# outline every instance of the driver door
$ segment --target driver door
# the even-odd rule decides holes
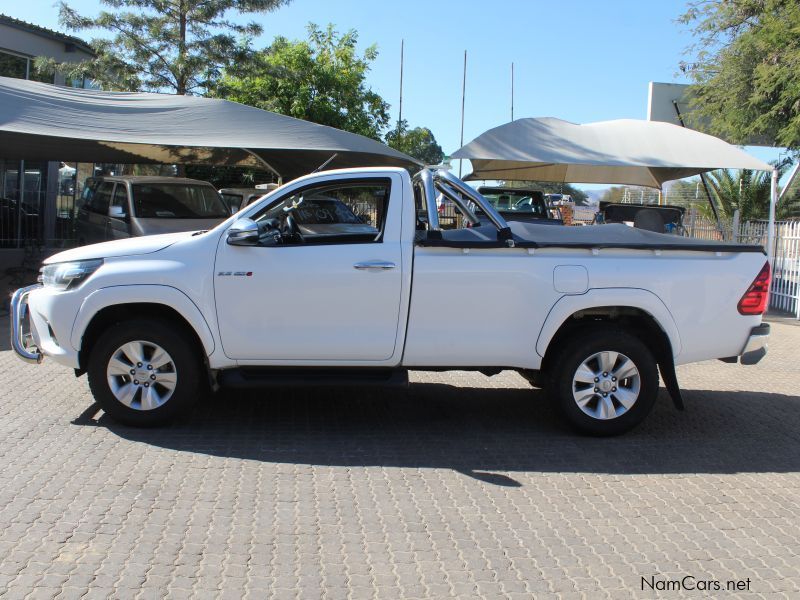
[[[225,355],[246,364],[278,364],[282,361],[313,364],[347,361],[385,363],[396,355],[402,288],[400,225],[403,180],[393,172],[357,177],[331,177],[304,187],[295,187],[271,202],[254,207],[245,214],[263,225],[275,216],[292,215],[304,240],[289,238],[276,245],[236,246],[227,243],[227,233],[221,237],[214,269],[215,297],[222,344]]]

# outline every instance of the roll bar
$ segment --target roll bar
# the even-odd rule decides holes
[[[458,206],[467,220],[474,226],[479,224],[480,220],[475,215],[464,200],[462,196],[457,193],[447,182],[440,180],[435,180],[435,188]]]
[[[497,239],[513,245],[513,237],[506,221],[482,195],[444,168],[425,168],[414,174],[414,183],[421,185],[425,197],[425,201],[428,214],[428,231],[441,231],[436,202],[437,190],[456,204],[467,219],[471,221],[473,225],[479,222],[465,200],[475,203],[497,229]]]
[[[438,215],[438,208],[436,204],[436,194],[432,172],[428,168],[423,168],[415,175],[415,179],[418,178],[423,189],[427,210],[428,226],[428,230],[440,230],[440,225]]]

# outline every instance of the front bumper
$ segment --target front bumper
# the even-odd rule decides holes
[[[43,360],[43,355],[34,341],[30,318],[29,319],[28,297],[31,292],[42,287],[38,284],[19,289],[12,295],[10,306],[11,310],[10,319],[10,339],[12,348],[19,358],[27,362],[39,363]]]
[[[739,356],[733,356],[720,359],[724,362],[732,363],[741,362],[742,365],[753,365],[758,363],[767,353],[770,330],[770,325],[767,323],[764,323],[752,328],[748,339]]]

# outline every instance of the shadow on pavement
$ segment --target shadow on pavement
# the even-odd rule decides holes
[[[104,427],[127,440],[180,451],[269,462],[341,466],[373,466],[452,469],[494,485],[519,486],[513,472],[573,472],[625,474],[771,472],[800,472],[800,397],[756,392],[685,391],[687,411],[678,412],[662,388],[656,408],[641,427],[618,438],[588,438],[574,433],[562,423],[541,391],[528,389],[495,389],[460,387],[430,383],[414,383],[408,392],[364,389],[345,391],[276,390],[241,393],[222,392],[200,403],[190,416],[165,428],[137,429],[115,424],[94,404],[72,423],[76,425]]]

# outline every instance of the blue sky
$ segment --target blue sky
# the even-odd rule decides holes
[[[462,67],[464,49],[468,55],[464,143],[486,130],[510,120],[510,64],[515,62],[515,117],[553,116],[579,123],[618,118],[646,118],[648,81],[684,82],[677,69],[692,38],[686,28],[674,21],[685,10],[686,0],[515,0],[442,2],[369,0],[297,0],[273,13],[254,17],[264,28],[264,35],[256,41],[256,47],[264,47],[278,34],[291,38],[304,38],[307,22],[334,23],[338,30],[357,29],[362,47],[376,43],[380,53],[369,76],[369,84],[392,105],[392,120],[398,116],[400,41],[405,38],[405,64],[403,114],[411,126],[429,126],[448,155],[459,147]],[[53,29],[60,29],[53,0],[0,1],[0,12]],[[101,9],[98,0],[69,0],[69,5],[91,16]],[[752,153],[767,161],[778,156],[774,149],[751,149]],[[91,33],[84,32],[76,35],[91,39]]]

